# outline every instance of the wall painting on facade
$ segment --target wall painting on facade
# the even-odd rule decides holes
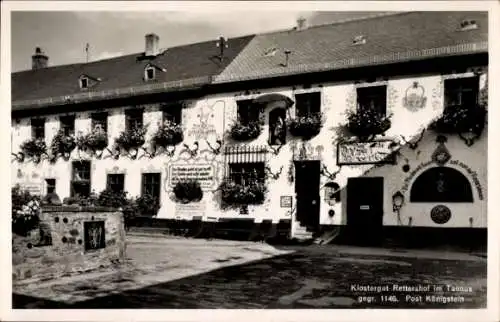
[[[415,112],[425,107],[427,101],[427,97],[425,95],[425,88],[416,81],[409,87],[408,87],[405,93],[405,97],[403,99],[403,105],[410,111]]]
[[[363,142],[339,143],[337,147],[337,165],[343,165],[367,164],[390,163],[394,163],[394,143],[391,141],[375,141],[373,142]]]
[[[105,221],[89,221],[84,223],[84,230],[85,246],[85,250],[94,250],[98,249],[105,248]]]
[[[196,140],[207,140],[211,136],[216,135],[215,116],[215,107],[220,103],[218,102],[214,103],[214,104],[206,106],[201,106],[197,109],[196,116],[187,134],[192,137]]]
[[[185,204],[181,203],[176,203],[175,206],[175,215],[184,218],[189,217],[187,218],[191,218],[195,216],[202,217],[205,215],[206,211],[206,206],[205,202],[201,201],[199,202],[193,202]]]
[[[452,160],[448,162],[451,165],[462,168],[472,179],[472,183],[473,183],[476,189],[478,196],[478,200],[484,200],[484,190],[480,182],[477,172],[473,171],[469,166],[462,162],[458,160]],[[412,182],[414,178],[418,177],[422,174],[421,171],[426,168],[435,163],[434,159],[426,162],[420,164],[404,179],[404,183],[401,192],[405,192],[408,191],[410,183]],[[446,183],[438,178],[435,183],[436,183],[436,188],[438,192],[441,191]],[[437,168],[449,169],[453,169],[441,166]]]
[[[202,189],[212,189],[214,186],[216,174],[216,167],[211,164],[173,164],[168,167],[168,176],[169,186],[172,188],[180,181],[194,180],[199,182]]]

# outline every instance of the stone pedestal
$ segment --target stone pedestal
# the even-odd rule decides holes
[[[40,217],[41,223],[39,232],[26,237],[13,235],[13,283],[28,279],[51,279],[119,264],[125,262],[125,235],[123,213],[112,208],[94,207],[77,207],[55,206],[42,208]],[[39,238],[38,242],[33,239],[37,236],[44,237]]]

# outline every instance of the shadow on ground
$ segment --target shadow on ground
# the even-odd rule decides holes
[[[403,308],[481,308],[486,306],[486,263],[478,261],[462,261],[371,256],[352,256],[341,254],[312,253],[299,250],[297,252],[235,266],[226,267],[201,274],[133,290],[129,290],[72,304],[61,303],[17,294],[13,294],[13,308],[140,308],[207,309],[300,308],[382,308],[386,307]],[[431,295],[462,296],[465,302],[447,304],[427,302],[411,303],[405,301],[405,296],[418,294],[399,292],[371,293],[352,290],[352,286],[357,284],[379,286],[396,284],[405,285],[450,285],[471,287],[472,292],[448,292],[434,293]],[[380,295],[395,295],[398,302],[381,302]],[[359,296],[374,296],[374,303],[359,302]],[[95,281],[88,281],[89,289],[95,290],[100,284]]]

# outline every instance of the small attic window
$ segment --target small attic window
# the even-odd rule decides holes
[[[145,70],[145,74],[144,76],[146,81],[153,80],[155,77],[155,68],[151,66],[147,66]]]
[[[86,77],[81,77],[80,80],[80,87],[81,89],[85,89],[88,88],[89,84],[89,79]]]
[[[460,26],[460,30],[463,31],[478,29],[478,25],[476,21],[476,20],[467,19],[462,21],[461,20]]]
[[[359,35],[355,37],[354,37],[352,42],[354,46],[355,45],[361,45],[366,43],[366,37],[363,35]]]

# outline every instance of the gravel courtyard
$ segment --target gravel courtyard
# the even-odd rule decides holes
[[[380,308],[386,307],[415,308],[482,308],[486,306],[486,258],[469,254],[431,251],[372,249],[344,246],[293,246],[275,247],[262,243],[238,242],[231,241],[129,236],[127,251],[128,262],[112,271],[100,271],[49,281],[13,286],[13,308],[224,308],[228,309],[275,308]],[[433,291],[407,290],[411,287],[420,288],[429,287]],[[403,289],[393,289],[396,284]],[[443,303],[443,295],[448,303]]]

